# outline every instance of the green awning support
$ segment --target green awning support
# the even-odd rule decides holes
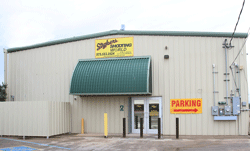
[[[151,65],[151,56],[145,56],[141,57],[136,57],[116,58],[94,59],[83,60],[79,60],[77,64],[73,73],[71,83],[70,90],[70,94],[75,95],[79,95],[83,96],[88,95],[143,95],[152,94],[152,86]]]

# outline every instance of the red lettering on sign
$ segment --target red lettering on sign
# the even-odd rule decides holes
[[[191,107],[191,100],[187,100],[187,107]]]
[[[179,100],[177,100],[176,103],[176,107],[179,107]]]
[[[176,103],[173,99],[172,103],[172,107],[175,105],[173,104],[177,104]]]
[[[197,100],[197,106],[200,107],[201,105],[201,101],[199,100]]]
[[[184,101],[182,99],[180,102],[180,107],[184,107]]]
[[[196,107],[196,100],[192,100],[192,106],[195,107]]]
[[[185,106],[190,106],[188,104],[188,100],[185,100]]]

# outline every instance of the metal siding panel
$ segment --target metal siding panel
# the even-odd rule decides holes
[[[204,38],[202,43],[204,47],[202,49],[204,55],[202,59],[204,59],[203,65],[204,69],[204,71],[203,71],[206,76],[204,78],[202,75],[203,80],[202,87],[205,89],[202,89],[202,94],[203,98],[206,98],[203,101],[203,134],[205,135],[209,135],[209,128],[211,128],[207,125],[210,125],[208,121],[210,121],[209,118],[211,118],[211,114],[208,114],[209,111],[210,113],[211,107],[209,109],[209,102],[211,102],[211,98],[210,97],[212,93],[210,87],[210,83],[213,83],[209,81],[208,81],[211,76],[212,71],[211,69],[211,52],[209,44],[209,40]],[[210,63],[210,66],[207,65],[209,65]]]
[[[184,91],[184,97],[182,98],[191,98],[190,92],[191,94],[191,87],[190,89],[191,83],[191,74],[193,77],[193,75],[190,70],[194,67],[190,66],[191,59],[190,56],[190,40],[188,40],[184,39],[184,48],[183,52],[184,56],[184,62],[183,67],[184,67],[183,71],[184,71],[183,75],[184,79],[183,83],[182,83]],[[186,114],[185,117],[185,134],[187,135],[191,135],[192,133],[192,123],[191,116],[194,116],[190,114]]]
[[[27,94],[29,92],[28,88],[29,90],[28,85],[28,80],[27,82],[28,76],[27,76],[28,74],[27,69],[28,65],[27,52],[26,50],[25,54],[24,52],[22,58],[26,59],[24,61],[24,63],[22,71],[23,78],[22,79],[23,83],[22,87],[23,91],[22,96],[23,94],[23,98],[22,100],[28,101]]]
[[[23,133],[23,129],[22,124],[23,126],[24,120],[21,118],[18,117],[23,116],[23,110],[21,106],[22,106],[21,103],[23,102],[14,102],[18,105],[16,106],[19,106],[17,110],[18,114],[17,112],[17,117],[19,122],[18,123],[18,130],[17,135],[19,135],[19,136]]]
[[[196,74],[197,76],[195,80],[196,84],[196,88],[197,96],[198,98],[202,98],[202,82],[201,84],[202,78],[202,71],[201,60],[202,62],[201,53],[201,39],[199,38],[195,38],[195,49],[196,63],[196,67],[195,65],[196,70]],[[197,120],[196,127],[197,127],[196,134],[198,135],[202,135],[202,114],[198,114],[197,116]]]
[[[217,81],[218,89],[219,93],[218,94],[219,98],[218,98],[217,102],[222,101],[224,101],[225,94],[226,94],[225,90],[227,88],[225,88],[226,86],[224,81],[223,81],[225,78],[224,74],[225,72],[225,50],[224,52],[222,48],[223,39],[220,39],[220,44],[217,45],[220,46],[220,49],[217,48],[217,52],[219,57],[218,59],[219,61],[217,67],[218,65],[217,71],[218,69],[218,83]],[[223,135],[224,125],[225,124],[221,122],[223,121],[218,121],[218,135]],[[218,103],[217,104],[218,106]]]
[[[56,102],[51,102],[52,112],[52,135],[56,134],[57,127],[55,126],[57,125],[56,122],[57,121],[56,117],[57,113],[56,115],[57,109],[55,103]]]
[[[27,118],[28,116],[27,123],[27,134],[28,136],[32,136],[32,135],[34,132],[33,127],[34,127],[36,123],[33,122],[38,122],[33,119],[35,119],[34,117],[34,113],[32,112],[34,109],[32,105],[32,102],[28,101],[30,102],[27,102],[27,109],[28,107],[27,114],[28,115]],[[23,119],[24,121],[26,117],[22,117]]]
[[[89,116],[88,113],[87,109],[88,111],[88,105],[86,101],[85,103],[85,98],[81,98],[82,103],[83,101],[82,105],[83,115],[82,113],[82,118],[84,118],[84,128],[84,133],[86,133],[88,128],[87,124],[88,122],[86,118],[84,117],[88,117]]]
[[[48,113],[45,115],[48,119],[47,128],[49,137],[51,134],[52,136],[52,103],[50,100],[48,103]]]
[[[12,90],[11,93],[12,91],[11,95],[14,95],[16,98],[15,94],[16,96],[16,82],[17,84],[16,77],[17,79],[16,75],[16,71],[17,57],[16,59],[17,54],[13,54],[13,67],[11,75],[12,73],[13,75],[12,87],[11,90]]]
[[[127,113],[119,111],[120,107],[120,104],[124,104],[125,109],[127,105],[123,103],[126,102],[127,104],[128,97],[115,97],[117,96],[110,97],[106,96],[108,97],[83,97],[81,101],[83,102],[83,106],[86,106],[81,108],[81,110],[87,109],[88,114],[84,114],[83,117],[85,121],[85,132],[88,133],[103,133],[103,115],[105,112],[108,113],[108,129],[109,133],[122,133],[122,119],[124,116],[127,117]],[[82,131],[78,130],[80,131],[76,131],[76,133],[80,133]]]
[[[58,134],[59,134],[60,127],[59,122],[59,109],[60,111],[59,103],[53,102],[55,103],[56,111],[55,122],[56,120],[55,125],[56,123],[55,129],[55,133]]]
[[[66,124],[65,122],[66,116],[65,115],[66,109],[65,111],[66,103],[64,102],[62,102],[62,114],[63,112],[62,117],[62,132],[64,132],[66,128],[65,129]]]
[[[43,112],[42,108],[47,108],[48,106],[44,103],[46,103],[48,102],[40,101],[38,103],[34,103],[30,101],[30,103],[32,107],[31,111],[33,115],[32,116],[32,120],[30,121],[35,121],[32,126],[32,131],[33,129],[32,134],[38,133],[36,134],[39,135],[44,135],[45,131],[44,123],[46,120],[44,119],[44,115],[47,113]]]
[[[163,134],[165,135],[170,134],[170,125],[172,125],[172,123],[170,123],[170,91],[172,90],[170,79],[172,78],[171,75],[170,69],[171,67],[171,63],[174,58],[173,55],[173,51],[174,47],[173,43],[173,39],[169,37],[165,37],[164,41],[163,46],[167,46],[168,49],[167,50],[163,50],[163,54],[165,55],[169,55],[170,57],[170,59],[164,59],[164,73],[163,77],[164,85],[163,84],[164,89],[163,94],[164,92],[164,97],[162,98],[162,102],[163,108],[162,106],[163,112],[163,119],[162,117],[163,123]]]
[[[76,118],[77,114],[76,115],[77,105],[75,100],[73,101],[72,102],[72,133],[76,133],[76,125],[77,127],[76,122],[76,120],[75,122]]]
[[[219,70],[218,66],[222,65],[221,60],[222,60],[221,56],[222,54],[221,45],[222,47],[221,42],[221,40],[214,39],[214,44],[212,46],[212,51],[211,49],[213,56],[212,64],[214,64],[215,64],[215,72],[218,72],[216,75],[215,73],[215,91],[217,91],[220,93],[215,93],[215,105],[219,105],[218,104],[217,102],[219,101],[219,96],[221,92],[218,86],[220,85],[219,82],[219,74],[223,73],[221,71],[219,72]],[[211,134],[215,135],[218,135],[219,133],[219,123],[214,121],[215,120],[210,121],[213,123],[213,133]],[[212,66],[211,64],[211,69],[212,67]],[[210,75],[213,76],[213,74]],[[211,101],[213,101],[212,99]],[[213,79],[212,80],[213,82]]]
[[[18,92],[19,99],[17,100],[21,100],[20,101],[24,99],[23,96],[24,92],[23,94],[24,87],[23,89],[24,83],[24,77],[22,72],[23,70],[22,66],[23,68],[24,62],[22,61],[20,61],[23,56],[24,53],[23,53],[19,55],[18,54],[19,59],[18,63],[19,61],[18,67],[19,65],[18,70],[19,70],[18,73],[19,84],[17,92]]]
[[[40,107],[43,107],[43,105],[41,101],[40,101],[36,103],[32,103],[30,100],[29,105],[30,103],[29,111],[31,112],[29,112],[31,120],[30,118],[29,123],[29,125],[31,125],[30,129],[29,127],[30,135],[35,133],[39,133],[37,134],[40,135],[42,134],[44,130],[43,131],[43,127],[38,127],[40,126],[36,123],[41,122],[43,122],[43,115],[40,114],[41,112],[39,108]],[[40,117],[37,116],[40,115]],[[39,107],[38,106],[39,104]],[[35,111],[37,112],[34,112]]]
[[[3,109],[4,115],[3,119],[4,118],[3,122],[4,124],[3,131],[3,135],[4,135],[8,134],[8,129],[7,131],[8,125],[9,115],[6,113],[8,113],[7,108],[8,110],[7,106],[8,108],[8,104],[5,104]]]
[[[3,104],[1,104],[0,107],[0,135],[3,135],[4,131],[4,124],[5,126],[4,120],[5,112],[4,114],[4,109],[5,105]]]
[[[109,133],[113,130],[115,129],[114,121],[115,119],[115,114],[118,114],[114,112],[114,110],[115,106],[113,101],[113,97],[111,97],[111,99],[110,97],[108,101],[107,98],[105,98],[108,102],[109,108],[108,112],[107,110],[108,116],[108,131]]]
[[[15,92],[16,96],[15,94],[15,100],[18,100],[19,102],[20,98],[20,90],[21,92],[20,87],[20,81],[21,83],[20,74],[20,62],[19,64],[20,60],[20,55],[17,55],[16,58],[17,59],[16,62],[17,62],[16,69],[16,83]]]
[[[120,102],[116,102],[115,98],[112,98],[112,102],[110,102],[112,105],[113,106],[112,111],[112,115],[110,119],[112,127],[111,132],[113,129],[113,133],[115,133],[118,131],[116,130],[120,128],[119,127],[117,123],[119,123],[120,119],[116,116],[120,114],[119,113],[117,109],[118,105],[117,107],[117,103],[118,103]]]
[[[60,133],[64,133],[64,118],[65,120],[64,113],[65,113],[64,108],[64,102],[60,102],[60,110],[59,111],[60,119],[59,124],[60,122],[60,129],[59,133],[62,134]]]
[[[225,73],[224,60],[224,52],[222,48],[222,43],[225,38],[217,38],[185,37],[181,41],[179,37],[165,36],[167,37],[153,36],[134,36],[134,51],[135,56],[152,55],[153,65],[152,63],[154,80],[153,81],[153,96],[158,95],[163,96],[163,130],[164,134],[175,134],[175,117],[178,116],[185,119],[185,115],[174,115],[169,113],[169,100],[173,98],[188,97],[189,92],[191,96],[199,96],[203,98],[203,113],[196,115],[188,115],[192,122],[188,127],[184,127],[186,132],[192,126],[190,134],[193,135],[195,134],[200,135],[205,134],[222,135],[227,134],[231,135],[238,134],[238,128],[236,123],[230,122],[213,122],[210,110],[212,102],[212,82],[211,65],[215,62],[218,71],[216,88],[219,92],[216,97],[216,102],[220,101],[224,101],[225,92],[224,71]],[[69,101],[73,102],[73,96],[68,96],[71,74],[78,59],[94,58],[94,39],[87,40],[46,47],[12,53],[9,54],[8,78],[9,90],[8,88],[9,95],[14,95],[16,100],[22,100],[27,90],[27,100],[34,101],[40,100],[61,101]],[[161,65],[161,49],[164,48],[160,42],[156,44],[151,44],[150,42],[162,41],[165,37],[164,43],[169,42],[169,50],[162,50],[171,56],[168,60],[164,59],[164,67]],[[230,50],[229,58],[235,58],[236,54],[244,40],[235,38],[233,43],[236,47]],[[190,51],[190,58],[192,51],[191,42],[194,47],[195,62],[192,58],[189,63],[186,56],[184,62],[179,62],[181,53],[186,53],[184,50]],[[242,114],[240,120],[240,130],[242,134],[246,133],[248,123],[245,123],[248,115]],[[192,65],[195,63],[195,69],[191,68],[189,72],[187,68],[183,68],[185,74],[187,72],[189,77],[181,78],[181,65],[187,67],[186,62]],[[79,121],[75,120],[77,112],[73,114],[73,132],[80,128]],[[235,61],[246,67],[245,52],[245,47],[243,55]],[[180,87],[186,78],[191,78],[190,85],[194,82],[195,86],[192,85],[190,90],[186,90],[189,84],[185,82],[185,88]],[[44,74],[40,79],[40,84],[36,76],[37,71],[41,72],[46,69],[48,73]],[[241,76],[241,88],[247,87],[244,81],[245,77],[242,71]],[[162,78],[161,76],[163,68],[167,67],[166,64],[168,64],[168,69],[164,70],[164,85],[161,85]],[[247,91],[242,90],[242,98],[247,101]],[[180,50],[183,42],[190,47]],[[18,60],[23,61],[25,68],[18,65]],[[115,36],[107,36],[101,38],[112,37],[125,37],[131,35],[121,36],[117,35]],[[24,87],[27,82],[27,88],[22,92],[18,89]],[[208,123],[211,123],[213,130],[206,128]],[[194,69],[195,73],[195,82],[191,73]],[[26,77],[24,70],[18,71],[22,68],[29,72]],[[202,88],[202,93],[193,92],[193,90],[197,91]],[[160,51],[156,54],[152,54],[152,50]],[[37,65],[43,69],[40,71],[36,69]],[[89,131],[88,126],[93,124],[86,124],[86,130]],[[46,63],[41,57],[47,58]],[[60,62],[65,67],[59,67]],[[45,92],[45,97],[39,92]],[[73,112],[77,106],[72,106]],[[66,54],[68,60],[63,59]],[[194,132],[195,129],[193,125],[196,125],[196,132]],[[59,82],[55,80],[64,81],[64,83]],[[182,125],[184,120],[180,119]],[[210,58],[205,54],[209,53]],[[56,75],[56,71],[61,74]],[[184,134],[183,129],[180,134]],[[169,96],[166,96],[169,90]],[[85,53],[87,51],[93,53]],[[230,90],[232,85],[230,82]],[[157,88],[160,91],[156,92]],[[63,64],[64,61],[68,63]],[[65,89],[61,88],[59,87],[65,87]],[[231,56],[233,51],[233,57]],[[80,110],[83,110],[81,106]]]
[[[207,95],[207,89],[206,84],[207,84],[205,80],[207,79],[207,74],[208,76],[206,62],[207,62],[207,58],[206,56],[208,55],[206,51],[205,53],[206,49],[205,40],[203,39],[201,39],[201,68],[202,68],[201,72],[202,82],[201,80],[202,85],[201,86],[203,102],[203,106],[202,121],[202,135],[207,135],[207,120],[206,122],[207,114],[207,101],[208,101],[207,97],[206,93]]]
[[[185,73],[185,57],[184,52],[186,51],[185,47],[185,42],[184,37],[179,37],[179,47],[178,45],[179,51],[178,49],[179,53],[179,75],[177,77],[179,81],[179,89],[176,90],[178,93],[176,98],[180,99],[182,98],[186,98],[185,93],[185,85],[186,85],[184,77]],[[186,130],[186,121],[188,122],[186,118],[187,115],[183,114],[180,114],[180,135],[186,135],[187,131]]]
[[[123,101],[123,98],[122,98],[118,101],[115,99],[114,98],[115,106],[114,111],[118,114],[115,114],[114,123],[115,130],[114,133],[122,133],[121,126],[122,128],[122,123],[123,119],[122,121],[123,114],[122,116],[122,111],[120,111],[120,105]],[[117,120],[119,121],[116,121]]]
[[[86,101],[86,99],[84,96],[82,99],[83,103],[83,107],[84,115],[83,113],[84,123],[85,121],[84,126],[84,132],[88,132],[89,130],[88,126],[89,128],[89,122],[87,118],[87,117],[91,116],[89,114],[90,107],[89,106],[89,102],[91,101]]]
[[[196,83],[197,77],[197,70],[196,66],[197,62],[196,61],[197,57],[196,55],[195,38],[193,37],[189,37],[190,41],[189,48],[189,57],[187,57],[190,61],[189,68],[190,66],[189,73],[190,71],[189,75],[190,83],[188,85],[190,86],[186,88],[189,89],[190,89],[189,94],[190,96],[187,98],[198,98]],[[199,114],[193,114],[191,116],[190,114],[191,125],[191,129],[190,127],[191,134],[189,135],[197,135],[197,116],[199,116]]]
[[[8,131],[7,129],[8,133],[13,134],[13,128],[14,124],[13,121],[14,123],[13,119],[14,121],[13,117],[13,115],[14,117],[13,112],[9,112],[11,113],[8,113],[8,123],[10,123],[10,125],[8,125]],[[8,107],[12,110],[13,110],[14,106],[11,106],[9,103]]]
[[[178,37],[174,37],[170,39],[173,39],[173,47],[169,49],[171,57],[171,59],[169,59],[169,64],[170,64],[169,68],[170,82],[170,87],[169,85],[170,90],[170,94],[169,98],[171,99],[175,99],[176,95],[176,88],[178,85],[175,79],[176,79],[175,75],[179,75],[177,73],[177,69],[179,65],[178,58]],[[175,135],[175,119],[176,115],[172,114],[170,114],[170,110],[168,110],[168,113],[170,116],[169,122],[168,122],[170,126],[170,135]]]
[[[59,132],[55,130],[59,127],[58,126],[53,128],[52,133],[49,133],[50,129],[49,131],[48,125],[49,125],[54,122],[60,123],[62,126],[62,118],[60,118],[55,119],[56,114],[53,114],[53,112],[57,112],[57,115],[60,115],[65,114],[61,108],[55,107],[55,103],[58,106],[63,104],[59,102],[53,102],[52,111],[52,115],[50,115],[49,117],[49,110],[52,103],[48,104],[50,103],[47,101],[30,101],[26,102],[6,102],[2,103],[4,112],[4,118],[1,117],[1,118],[0,122],[4,122],[3,126],[0,127],[0,135],[8,135],[29,136],[43,136],[54,135],[69,132],[66,130],[62,131],[62,130],[58,133]],[[56,120],[52,121],[49,118],[51,116]],[[64,125],[68,125],[69,121],[67,121]],[[69,103],[66,105],[69,106]]]
[[[153,45],[153,44],[158,41],[156,41],[157,37],[147,37],[146,41],[147,45],[147,51],[149,55],[150,53],[152,56],[152,72],[155,74],[152,74],[152,89],[153,95],[159,95],[159,74],[158,70],[159,72],[159,68],[158,64],[159,66],[158,51],[159,51],[158,46],[160,45],[156,44],[158,45]],[[152,51],[155,53],[151,54]]]
[[[247,63],[246,56],[246,47],[245,45],[241,54],[240,53],[241,61],[241,65],[243,66],[243,70],[241,70],[241,93],[242,95],[241,102],[247,102],[247,107],[242,107],[244,108],[248,108],[248,90],[247,86],[248,88],[247,81],[247,66],[246,61]],[[246,112],[247,111],[243,112],[242,111],[243,117],[243,121],[242,126],[243,124],[243,130],[242,135],[248,135],[249,116],[248,111]],[[239,44],[242,45],[242,43]]]
[[[128,100],[128,98],[124,98],[123,102],[124,106],[124,110],[123,117],[121,118],[126,118],[126,132],[129,133],[129,123],[128,125],[129,121],[129,114],[128,110],[129,106],[127,105],[129,105]]]

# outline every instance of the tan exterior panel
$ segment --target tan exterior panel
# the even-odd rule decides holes
[[[61,134],[70,132],[70,106],[69,102],[63,102],[41,101],[24,101],[20,102],[4,102],[0,103],[0,135],[31,136],[49,136]]]
[[[240,113],[237,121],[214,121],[211,112],[211,106],[213,106],[213,83],[212,64],[216,65],[215,69],[218,73],[216,76],[216,84],[215,89],[220,92],[216,94],[216,105],[220,102],[225,100],[226,93],[225,74],[225,51],[222,47],[225,38],[221,37],[193,37],[177,36],[115,35],[101,37],[96,39],[102,39],[120,37],[134,37],[134,56],[146,56],[150,55],[152,59],[152,96],[161,96],[163,108],[163,135],[175,135],[175,118],[180,117],[180,135],[248,135],[248,111]],[[95,58],[95,39],[87,39],[79,41],[20,51],[9,53],[8,78],[8,98],[13,95],[15,101],[49,101],[70,102],[72,113],[72,133],[81,133],[81,118],[85,118],[86,124],[85,132],[90,133],[103,133],[103,127],[102,120],[104,112],[108,111],[110,133],[121,133],[122,117],[128,117],[128,111],[126,105],[128,105],[128,97],[77,97],[76,101],[73,96],[69,95],[70,82],[73,70],[79,59],[88,59]],[[202,114],[170,114],[170,99],[180,99],[182,98],[202,98]],[[236,61],[243,69],[240,74],[241,80],[240,86],[241,90],[241,101],[248,102],[247,96],[248,92],[247,84],[244,80],[247,67],[246,60],[246,47],[244,47],[242,52],[239,56]],[[231,64],[245,40],[244,38],[234,38],[232,42],[233,48],[228,50],[228,65]],[[233,80],[231,72],[229,78],[229,95],[233,87]],[[120,104],[124,103],[126,108],[123,114],[118,109]],[[169,59],[164,59],[164,55],[169,55]],[[228,104],[232,106],[230,99]],[[168,49],[165,49],[166,45]]]

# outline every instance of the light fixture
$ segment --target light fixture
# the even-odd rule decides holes
[[[164,59],[169,59],[169,55],[164,55]]]

